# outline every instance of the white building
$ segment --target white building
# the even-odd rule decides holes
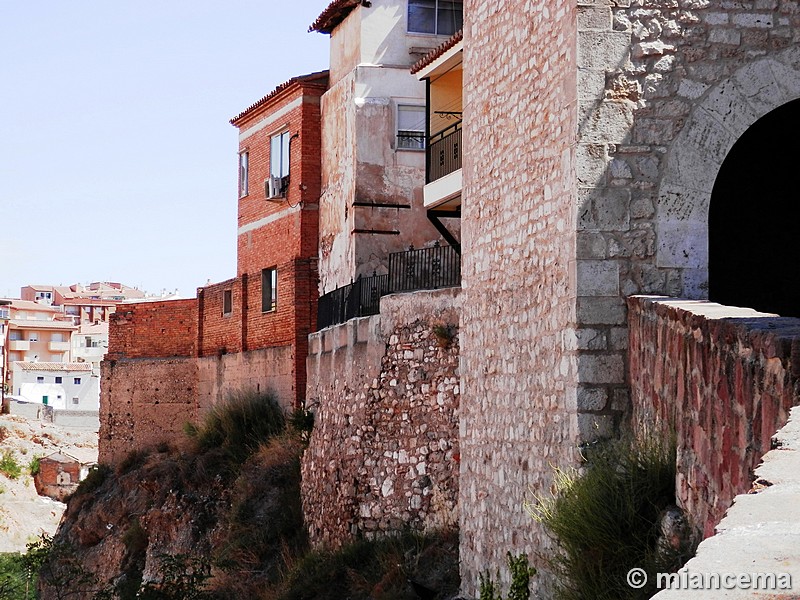
[[[17,361],[12,364],[14,388],[12,394],[28,402],[38,403],[62,410],[99,411],[99,375],[93,372],[92,363],[50,363]]]

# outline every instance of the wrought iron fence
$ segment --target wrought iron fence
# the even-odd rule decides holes
[[[391,293],[459,286],[461,281],[460,266],[460,257],[452,247],[437,245],[433,247],[389,254],[389,274],[361,277],[352,283],[321,296],[318,303],[318,329],[345,322],[356,317],[378,314],[381,297]]]
[[[462,121],[459,121],[430,137],[428,148],[428,182],[432,182],[462,168]]]
[[[319,329],[343,322],[356,317],[378,314],[380,297],[387,294],[389,275],[375,275],[370,277],[361,277],[349,285],[341,287],[320,297],[318,303],[318,314],[317,325]]]

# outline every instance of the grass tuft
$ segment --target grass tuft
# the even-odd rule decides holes
[[[226,401],[212,408],[199,426],[189,425],[185,427],[185,431],[194,441],[199,452],[220,448],[224,450],[235,460],[243,461],[257,450],[262,442],[283,432],[286,427],[286,419],[283,411],[274,396],[251,391],[230,393]]]
[[[651,584],[655,573],[679,568],[691,554],[690,544],[670,557],[657,551],[662,514],[675,505],[675,482],[676,466],[674,441],[668,443],[654,437],[646,440],[605,442],[587,453],[587,466],[582,472],[577,470],[557,471],[554,484],[555,492],[551,498],[540,499],[537,505],[529,507],[534,517],[544,525],[558,542],[559,551],[553,556],[544,558],[563,585],[557,592],[557,598],[572,600],[588,598],[600,600],[648,598],[656,591],[652,585],[636,591],[627,585],[626,574],[633,566],[647,570]]]

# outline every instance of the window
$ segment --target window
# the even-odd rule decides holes
[[[277,291],[277,271],[275,267],[263,269],[261,274],[262,292],[262,312],[274,311],[276,309]]]
[[[91,336],[85,336],[84,341],[84,346],[87,348],[91,348],[92,346],[92,340]]]
[[[60,376],[56,376],[55,378],[55,382],[56,384],[60,384],[63,382],[63,378]]]
[[[239,196],[243,197],[248,195],[249,164],[249,151],[244,151],[239,153]]]
[[[38,342],[39,340],[38,332],[29,332],[28,335],[28,341],[34,342]]]
[[[22,336],[20,331],[16,330],[11,330],[9,333],[9,340],[12,341],[20,341],[22,340]]]
[[[232,310],[232,290],[224,290],[223,295],[223,315],[227,315],[231,314]]]
[[[79,404],[79,397],[73,397],[72,400],[72,404],[77,405]]]
[[[270,172],[271,176],[282,178],[288,177],[289,173],[289,142],[290,136],[288,131],[287,131],[271,137]]]
[[[408,9],[408,31],[412,33],[424,33],[450,36],[462,28],[463,2],[459,0],[409,0]]]
[[[51,334],[51,341],[54,342],[63,342],[63,333],[57,332]]]
[[[36,380],[37,384],[43,384],[44,382],[44,377],[42,376],[37,376]]]
[[[79,377],[75,377],[73,381],[74,385],[80,385],[81,383],[81,378]]]
[[[0,308],[0,319],[4,319],[6,320],[10,319],[10,312],[8,308]]]
[[[397,149],[404,149],[425,150],[425,129],[426,109],[422,106],[398,105],[397,120]]]

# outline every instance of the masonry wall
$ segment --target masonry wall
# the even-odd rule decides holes
[[[242,290],[242,283],[240,277],[198,289],[199,322],[198,327],[198,356],[205,356],[239,352],[243,349],[242,341],[243,329],[242,324],[245,312]],[[224,295],[226,291],[230,291],[231,297],[231,310],[228,314],[224,313]]]
[[[679,502],[705,536],[711,535],[735,496],[750,489],[755,468],[771,447],[771,438],[787,421],[790,408],[800,403],[800,319],[780,318],[746,309],[723,306],[715,303],[672,300],[667,298],[636,296],[628,299],[630,336],[630,379],[634,428],[652,435],[668,435],[673,429],[677,437],[678,467],[677,487]]]
[[[198,308],[196,299],[139,303],[122,305],[110,317],[108,358],[176,357],[195,356],[197,349],[197,336]]]
[[[199,391],[198,362],[196,358],[140,358],[142,359],[104,360],[101,364],[101,384],[99,450],[99,463],[114,464],[125,458],[130,451],[149,449],[162,442],[173,442],[183,437],[183,424],[189,421],[196,421],[199,413]]]
[[[708,214],[712,191],[719,169],[733,144],[761,116],[800,95],[799,49],[800,14],[795,1],[644,0],[578,1],[578,53],[577,241],[578,341],[585,363],[605,366],[603,378],[581,369],[578,393],[602,409],[597,423],[606,434],[613,431],[628,406],[624,369],[626,337],[625,296],[642,293],[708,299]],[[769,178],[764,179],[764,189],[769,190]]]
[[[459,448],[458,443],[459,369],[459,289],[392,295],[381,299],[381,315],[352,320],[311,335],[308,365],[308,402],[317,420],[302,462],[302,489],[304,513],[312,543],[336,546],[355,537],[397,531],[407,526],[420,530],[455,526],[457,518]],[[452,337],[436,338],[434,326],[450,327]]]
[[[465,4],[464,57],[464,136],[462,244],[463,305],[461,333],[462,373],[460,505],[462,592],[476,597],[479,574],[504,566],[506,552],[526,552],[532,557],[546,549],[546,538],[525,510],[525,501],[549,490],[554,468],[576,464],[581,431],[587,437],[594,435],[593,419],[579,419],[576,392],[577,365],[574,326],[576,320],[574,174],[576,115],[576,16],[574,4],[565,0],[534,4],[518,1],[497,4],[467,0]]]

